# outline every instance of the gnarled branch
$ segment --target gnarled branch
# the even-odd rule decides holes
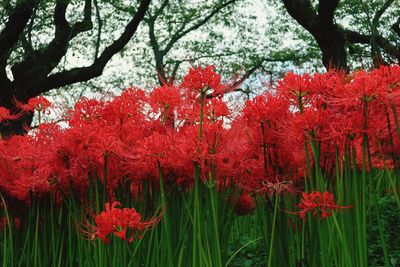
[[[182,30],[179,30],[173,34],[172,35],[169,41],[161,52],[165,55],[166,54],[170,51],[174,44],[190,32],[191,32],[199,28],[204,25],[217,14],[223,9],[232,4],[238,1],[239,0],[229,0],[220,5],[214,9],[202,19],[190,27],[186,29],[182,28]]]
[[[49,75],[48,77],[38,80],[36,80],[24,85],[24,87],[32,89],[32,95],[37,95],[55,88],[71,84],[88,80],[101,75],[106,65],[111,58],[126,45],[135,33],[140,22],[143,18],[151,0],[142,0],[135,14],[131,20],[127,25],[121,36],[110,45],[106,47],[99,57],[95,60],[93,64],[87,67],[74,68],[72,69]]]
[[[345,30],[344,32],[346,37],[346,40],[351,43],[356,44],[354,43],[365,44],[370,44],[374,41],[383,51],[389,55],[395,58],[400,61],[400,49],[395,46],[388,40],[385,38],[381,36],[376,36],[361,34],[357,32],[349,30]]]
[[[0,59],[8,54],[9,50],[16,44],[27,23],[31,17],[35,6],[38,0],[33,0],[27,1],[22,0],[18,1],[16,7],[12,11],[6,24],[5,27],[0,34]]]
[[[80,33],[91,29],[93,25],[91,19],[91,0],[85,0],[84,17],[82,21],[76,23],[72,26],[70,26],[65,16],[67,8],[70,3],[70,0],[57,0],[54,13],[54,18],[55,32],[54,37],[46,47],[34,51],[26,56],[22,62],[15,64],[12,68],[13,73],[16,83],[24,83],[30,80],[45,77],[56,67],[67,52],[70,40]]]

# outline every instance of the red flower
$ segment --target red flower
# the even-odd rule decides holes
[[[184,77],[183,81],[181,86],[190,90],[196,93],[205,92],[211,89],[218,90],[220,87],[221,78],[220,75],[214,72],[214,65],[210,65],[204,68],[199,66],[196,68],[192,68],[189,70],[189,74]]]
[[[239,198],[235,204],[234,209],[235,213],[236,213],[239,215],[245,215],[249,214],[255,210],[256,204],[254,200],[249,194],[245,193],[243,193]]]
[[[192,68],[189,70],[189,74],[184,77],[182,82],[181,87],[188,90],[187,95],[189,99],[194,99],[200,94],[205,94],[211,93],[212,95],[222,97],[224,93],[229,92],[233,90],[238,87],[242,83],[232,81],[225,84],[221,84],[221,76],[214,71],[214,65],[209,65],[203,69],[202,67]]]
[[[91,230],[94,230],[91,236],[92,239],[96,237],[100,238],[104,243],[108,243],[110,241],[106,238],[109,234],[113,234],[118,237],[129,242],[133,242],[135,235],[133,232],[131,237],[127,237],[127,230],[142,232],[158,223],[161,218],[160,216],[155,219],[148,221],[142,221],[141,215],[133,208],[118,208],[121,204],[115,201],[110,206],[110,202],[105,204],[105,211],[101,212],[100,214],[95,216],[95,220],[96,226],[91,226],[87,227]]]
[[[30,99],[29,100],[27,104],[23,104],[20,102],[16,100],[16,106],[22,110],[25,111],[32,111],[45,112],[50,106],[51,108],[51,102],[46,99],[46,98],[42,96],[38,96]]]
[[[271,125],[275,125],[279,121],[285,121],[290,114],[289,107],[289,103],[286,99],[282,97],[277,95],[273,95],[269,93],[265,93],[256,97],[251,100],[246,101],[245,106],[242,113],[245,120],[249,123],[255,123],[259,126],[261,122]]]
[[[161,86],[163,87],[158,87],[153,90],[152,91],[149,96],[150,104],[154,111],[159,112],[157,111],[165,112],[163,111],[173,110],[176,108],[175,107],[179,106],[182,100],[181,99],[181,94],[178,88],[177,88],[173,86],[165,85]]]
[[[6,108],[0,106],[0,123],[8,120],[14,120],[19,118],[21,116],[17,115],[11,115],[9,110]]]
[[[301,110],[303,105],[307,103],[310,98],[310,94],[312,93],[311,83],[311,79],[310,75],[306,74],[302,75],[298,75],[290,72],[279,82],[278,88],[278,92],[284,96],[289,100]]]
[[[312,212],[313,217],[320,215],[321,220],[332,215],[333,210],[339,209],[350,208],[350,206],[340,206],[335,203],[333,194],[328,192],[321,193],[321,192],[314,191],[310,193],[302,192],[302,198],[301,203],[297,206],[301,209],[298,214],[299,214],[300,218],[305,219],[305,217],[308,212]]]
[[[149,98],[149,103],[154,111],[155,112],[160,114],[161,123],[169,125],[172,129],[175,125],[175,115],[174,113],[175,109],[181,105],[182,99],[181,92],[177,87],[168,85],[164,85],[161,87],[157,87],[150,93]]]
[[[228,117],[231,113],[228,106],[226,102],[219,98],[214,98],[209,101],[206,104],[205,108],[205,112],[206,116],[209,121],[214,122],[219,119],[221,119],[224,117]]]
[[[70,125],[73,127],[78,127],[84,125],[101,118],[101,114],[104,109],[105,104],[103,101],[99,101],[94,99],[89,99],[85,97],[81,97],[77,102],[74,107],[74,109],[69,111],[66,116]]]

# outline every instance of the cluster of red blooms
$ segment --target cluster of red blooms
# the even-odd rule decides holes
[[[60,198],[68,194],[72,185],[76,193],[84,196],[88,186],[88,176],[97,177],[101,183],[107,175],[107,190],[111,196],[119,184],[128,182],[135,186],[145,180],[157,184],[160,166],[167,191],[174,183],[186,188],[193,185],[194,162],[201,168],[203,181],[215,180],[218,187],[236,186],[249,195],[242,198],[243,204],[251,211],[254,194],[293,192],[296,182],[307,174],[306,148],[311,155],[310,140],[314,141],[320,150],[318,161],[327,179],[334,171],[336,159],[343,159],[349,149],[354,149],[356,163],[361,166],[363,137],[368,136],[370,159],[368,168],[394,167],[400,161],[400,143],[397,111],[400,106],[400,66],[384,66],[370,72],[360,71],[349,74],[333,71],[322,74],[308,75],[287,74],[277,85],[268,92],[247,101],[238,115],[222,97],[224,92],[231,90],[231,86],[221,84],[221,77],[210,67],[192,69],[179,86],[170,84],[155,88],[149,95],[139,88],[129,88],[113,100],[105,101],[82,98],[67,115],[69,127],[63,128],[55,124],[43,124],[32,134],[0,140],[0,191],[9,196],[28,201],[30,195],[37,197],[51,193]],[[42,111],[48,107],[47,102],[36,103],[32,100],[26,109]],[[7,111],[0,108],[0,120],[12,119]],[[200,109],[203,102],[202,132],[199,132]],[[322,216],[330,213],[325,209],[320,209]],[[204,93],[214,97],[199,98]],[[315,159],[311,156],[311,164],[316,164]]]
[[[41,96],[37,96],[39,97],[32,98],[28,100],[28,103],[24,104],[21,102],[17,100],[15,100],[16,106],[21,110],[27,112],[34,112],[32,111],[45,112],[47,109],[48,111],[51,106],[51,104],[45,97]]]
[[[14,120],[18,118],[20,116],[10,114],[10,112],[7,108],[1,107],[0,108],[0,123],[7,122],[9,120]]]
[[[28,112],[32,112],[36,111],[41,112],[49,111],[51,104],[46,98],[42,96],[37,96],[39,97],[32,98],[28,100],[28,103],[24,104],[21,102],[15,99],[14,103],[16,107],[21,111],[15,114],[11,114],[10,110],[4,107],[0,107],[0,123],[2,123],[6,122],[10,120],[15,120],[21,117],[24,113]]]
[[[87,234],[90,239],[94,239],[99,238],[105,243],[109,242],[108,236],[111,234],[115,235],[117,237],[130,242],[134,241],[137,232],[139,233],[138,238],[141,238],[140,233],[158,223],[160,217],[147,221],[142,221],[141,215],[133,208],[120,208],[121,204],[118,202],[113,202],[112,204],[108,203],[105,204],[105,211],[103,211],[98,215],[94,216],[94,218],[96,225],[86,225],[87,231],[84,233]],[[128,235],[128,231],[130,232]]]
[[[301,203],[298,205],[300,209],[299,214],[300,218],[305,219],[306,214],[310,212],[315,217],[319,216],[322,220],[323,219],[332,215],[332,211],[339,209],[348,208],[351,206],[340,206],[335,203],[333,194],[328,192],[320,192],[314,191],[310,193],[303,192],[302,195]]]

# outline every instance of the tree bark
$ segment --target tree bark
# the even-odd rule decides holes
[[[314,36],[318,44],[322,54],[322,61],[324,66],[328,69],[332,68],[343,69],[347,69],[347,53],[345,47],[345,39],[342,30],[337,27],[330,27],[324,28],[322,26]]]
[[[378,23],[384,12],[396,1],[392,0],[386,0],[377,11],[370,22],[370,34],[363,34],[342,28],[334,22],[334,13],[340,1],[341,0],[319,0],[317,9],[313,8],[310,0],[282,0],[286,9],[290,15],[314,37],[321,51],[323,64],[327,69],[331,68],[344,69],[348,70],[347,59],[346,43],[356,44],[357,43],[370,45],[371,49],[371,56],[377,67],[383,63],[381,51],[394,62],[400,62],[400,50],[399,46],[391,42],[378,32]],[[390,28],[400,36],[400,18]]]
[[[321,51],[323,65],[327,68],[347,69],[347,55],[345,47],[345,36],[342,30],[334,21],[334,12],[340,0],[320,0],[318,7],[318,14],[313,8],[310,0],[283,0],[286,9],[290,15],[314,37]]]

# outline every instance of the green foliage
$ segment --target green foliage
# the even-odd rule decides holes
[[[375,0],[371,1],[361,0],[341,0],[334,13],[334,22],[342,29],[353,31],[364,36],[381,37],[388,41],[387,43],[377,48],[373,37],[371,42],[363,43],[346,43],[346,50],[348,54],[348,63],[351,69],[360,68],[369,68],[373,67],[373,60],[376,59],[377,53],[381,54],[384,60],[388,63],[394,63],[399,61],[393,55],[388,53],[388,49],[399,49],[398,44],[400,37],[392,28],[398,19],[400,12],[400,2],[395,0]],[[273,0],[265,0],[275,6],[276,6],[282,20],[281,29],[287,31],[293,32],[295,37],[291,39],[298,39],[305,47],[306,52],[298,57],[309,63],[315,68],[321,67],[320,58],[321,58],[318,46],[311,34],[299,25],[287,12],[281,1]],[[315,13],[318,14],[318,6],[319,0],[309,1]]]
[[[400,263],[400,211],[398,206],[394,197],[389,194],[375,200],[371,201],[373,206],[375,206],[379,213],[371,217],[370,223],[368,225],[368,254],[369,266],[373,267],[378,266],[385,266],[384,256],[384,252],[382,248],[382,241],[387,247],[387,256],[391,266],[398,266]]]
[[[266,256],[265,253],[262,242],[258,240],[256,241],[252,240],[246,233],[236,240],[229,245],[228,250],[228,256],[233,256],[233,260],[230,262],[229,266],[234,267],[259,267],[264,266],[264,260]]]

